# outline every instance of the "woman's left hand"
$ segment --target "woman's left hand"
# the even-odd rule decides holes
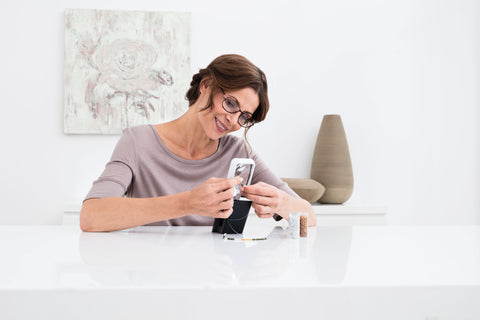
[[[267,184],[263,182],[260,182],[253,185],[243,187],[242,195],[246,198],[252,201],[252,206],[259,218],[271,218],[275,213],[280,214],[282,208],[289,197],[285,192],[271,185]]]

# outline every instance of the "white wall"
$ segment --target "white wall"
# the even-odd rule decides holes
[[[1,155],[1,197],[0,224],[41,224],[60,223],[63,209],[69,204],[80,202],[108,159],[118,136],[82,136],[64,135],[62,130],[63,64],[63,12],[65,8],[121,9],[192,12],[192,72],[204,66],[220,54],[233,52],[245,55],[264,70],[268,76],[272,108],[266,122],[251,129],[250,140],[254,147],[281,177],[308,177],[315,140],[323,114],[338,113],[342,115],[350,146],[355,178],[355,190],[350,202],[388,205],[389,222],[404,224],[480,224],[480,185],[479,38],[480,9],[475,0],[361,1],[254,1],[186,0],[164,1],[140,0],[92,1],[88,0],[44,1],[22,0],[0,5],[1,39],[3,122],[0,127]]]

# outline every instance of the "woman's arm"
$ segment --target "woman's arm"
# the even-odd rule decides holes
[[[183,216],[185,209],[181,207],[184,203],[185,193],[180,193],[175,195],[152,198],[130,198],[118,197],[98,198],[88,199],[83,203],[80,215],[80,227],[83,232],[105,231],[110,231],[126,229],[154,222]]]
[[[84,201],[80,215],[80,228],[84,231],[109,231],[125,229],[150,223],[179,217],[191,214],[195,214],[220,218],[227,218],[233,211],[233,186],[241,183],[241,177],[229,179],[211,178],[192,190],[176,194],[151,198],[130,198],[118,197],[94,198]]]

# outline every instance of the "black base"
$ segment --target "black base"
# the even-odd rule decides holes
[[[252,202],[249,200],[244,200],[234,200],[233,213],[227,219],[215,218],[212,230],[212,232],[224,234],[240,234],[243,232],[248,215]]]

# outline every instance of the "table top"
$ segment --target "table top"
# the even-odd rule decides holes
[[[287,230],[279,225],[261,224],[247,226],[244,237],[268,237],[263,241],[238,241],[224,240],[222,235],[211,232],[211,227],[139,227],[122,231],[101,233],[82,233],[77,226],[0,226],[0,290],[50,290],[72,288],[80,289],[143,288],[167,289],[190,288],[242,288],[360,287],[411,286],[421,287],[450,286],[480,286],[480,226],[321,226],[309,228],[307,238],[289,239]]]

